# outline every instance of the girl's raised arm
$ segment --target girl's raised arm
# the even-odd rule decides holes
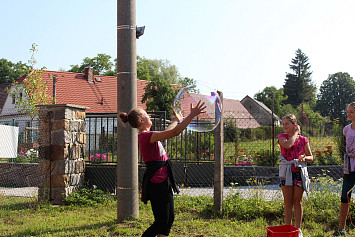
[[[168,139],[176,136],[183,132],[186,127],[188,126],[195,116],[206,112],[205,109],[206,107],[204,102],[199,101],[195,107],[193,107],[191,103],[190,106],[190,114],[182,121],[174,127],[172,128],[169,126],[167,130],[161,131],[154,131],[151,137],[150,140],[151,143]],[[174,121],[176,122],[175,118]]]
[[[294,132],[290,137],[289,135],[289,139],[284,138],[286,137],[281,137],[278,142],[279,142],[280,146],[281,146],[287,149],[291,148],[297,139],[298,139],[299,135],[300,128],[299,125],[296,124],[295,127]]]

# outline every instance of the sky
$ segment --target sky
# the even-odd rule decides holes
[[[289,65],[299,47],[308,57],[311,67],[313,84],[319,88],[322,83],[331,74],[339,72],[348,72],[354,79],[355,73],[355,13],[355,1],[350,0],[178,0],[136,0],[136,26],[145,26],[145,32],[137,41],[137,55],[149,59],[163,59],[176,66],[181,76],[203,81],[215,89],[223,92],[224,98],[241,100],[247,95],[252,96],[269,86],[274,86],[278,89],[283,87],[286,73],[291,72]],[[31,56],[30,49],[33,43],[37,44],[38,51],[35,56],[38,69],[44,66],[49,70],[69,70],[73,64],[81,64],[85,57],[93,58],[101,52],[117,58],[117,1],[113,0],[0,0],[1,11],[0,18],[0,57],[10,61],[27,63]]]

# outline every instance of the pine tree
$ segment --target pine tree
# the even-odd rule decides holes
[[[285,83],[283,87],[284,89],[284,94],[287,98],[284,103],[286,104],[290,104],[295,107],[303,103],[309,103],[314,104],[315,100],[316,87],[313,84],[311,77],[312,73],[310,70],[310,65],[308,62],[309,59],[299,48],[296,52],[296,57],[292,59],[291,63],[289,66],[293,73],[286,73]]]

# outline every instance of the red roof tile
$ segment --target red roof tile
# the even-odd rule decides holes
[[[225,118],[232,117],[236,119],[237,127],[240,128],[255,128],[260,127],[260,125],[255,119],[241,103],[239,100],[228,99],[224,98],[223,101],[223,114]]]
[[[89,113],[112,113],[117,112],[117,78],[113,76],[94,75],[94,79],[93,82],[88,82],[83,73],[79,73],[55,71],[44,71],[42,78],[46,81],[48,89],[48,93],[52,98],[53,90],[53,81],[52,76],[56,74],[56,104],[70,104],[86,106],[90,108],[86,111]],[[141,101],[147,81],[137,80],[137,106],[141,107],[144,109],[146,108],[145,104],[142,104]],[[20,84],[26,77],[21,77],[17,80]],[[101,78],[100,82],[95,78]]]

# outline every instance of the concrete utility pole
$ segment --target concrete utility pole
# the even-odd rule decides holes
[[[118,113],[123,112],[128,112],[137,106],[137,76],[136,53],[136,7],[135,0],[117,0],[117,65],[118,70],[117,75],[117,106]],[[138,143],[137,130],[132,128],[128,125],[123,127],[118,115],[118,121],[117,144],[117,198],[118,202],[117,207],[117,221],[121,222],[126,219],[138,217],[139,214],[138,199],[139,194],[138,189]]]
[[[219,96],[221,100],[222,107],[221,114],[221,119],[214,132],[215,134],[215,139],[214,143],[215,145],[215,149],[214,154],[215,154],[214,177],[214,211],[217,212],[222,212],[223,200],[224,177],[224,166],[223,149],[224,151],[223,144],[224,131],[223,120],[223,93],[218,91]]]

